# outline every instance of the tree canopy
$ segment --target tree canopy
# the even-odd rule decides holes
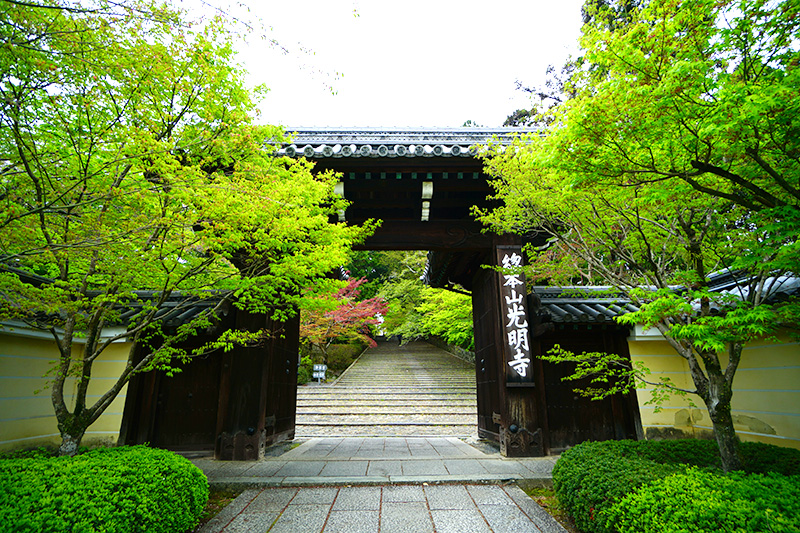
[[[348,343],[352,342],[373,347],[377,345],[372,338],[370,328],[380,324],[381,316],[386,314],[387,308],[386,302],[380,297],[360,299],[360,288],[367,282],[366,278],[356,278],[352,277],[334,295],[326,294],[315,297],[318,301],[314,309],[307,309],[303,314],[300,329],[300,336],[313,347],[318,349],[323,354],[323,362],[328,363],[328,348],[335,342]]]
[[[800,195],[799,103],[795,95],[800,94],[799,5],[792,1],[669,0],[603,11],[605,2],[598,2],[582,31],[582,60],[565,83],[568,97],[536,121],[543,126],[542,134],[508,149],[489,148],[487,160],[502,207],[480,215],[499,231],[545,231],[553,239],[549,250],[532,252],[532,276],[540,282],[611,284],[640,304],[642,311],[621,317],[623,321],[657,328],[688,363],[697,393],[709,409],[725,470],[740,467],[730,410],[733,380],[747,342],[772,335],[781,327],[797,327],[798,305],[790,284],[800,269]],[[730,281],[725,292],[710,291],[710,283],[726,275]],[[598,354],[585,354],[584,361],[609,361]]]
[[[388,302],[388,311],[382,327],[388,335],[396,335],[404,342],[436,336],[448,343],[469,350],[474,348],[471,298],[465,294],[424,286],[422,279],[426,262],[426,254],[422,252],[393,252],[393,267],[385,277],[379,293]]]
[[[29,3],[0,2],[0,204],[0,319],[21,321],[51,333],[61,352],[52,377],[51,396],[63,441],[61,453],[73,453],[87,427],[103,412],[135,372],[169,367],[194,355],[176,347],[182,339],[214,322],[216,310],[229,304],[282,319],[301,303],[302,292],[328,271],[346,262],[351,244],[364,237],[368,229],[329,223],[329,217],[345,205],[333,192],[335,178],[328,173],[312,174],[310,163],[275,157],[275,145],[285,140],[280,128],[252,125],[258,91],[248,90],[235,60],[232,44],[218,19],[192,29],[184,13],[158,4],[137,3],[148,15],[113,2],[97,2],[98,11],[75,10],[72,3],[55,1],[41,8]],[[132,349],[123,372],[94,404],[86,403],[93,364],[113,341],[126,340],[136,344],[157,334],[164,341],[135,359]],[[161,325],[167,300],[179,311],[212,295],[217,303],[174,332],[168,333]],[[255,340],[261,332],[229,332],[215,346]],[[65,396],[65,381],[74,377],[77,387],[73,406]],[[108,334],[109,325],[123,330]]]
[[[590,26],[582,38],[585,69],[572,77],[570,84],[582,94],[570,102],[572,121],[566,129],[576,167],[603,177],[624,178],[632,184],[677,177],[701,193],[716,196],[755,211],[785,207],[796,211],[800,198],[796,177],[800,171],[798,130],[800,75],[797,68],[798,49],[798,3],[790,1],[745,0],[741,1],[675,0],[651,3],[645,8],[629,13],[631,23],[614,28]]]

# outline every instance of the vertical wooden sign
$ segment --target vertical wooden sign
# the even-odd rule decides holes
[[[522,271],[523,260],[521,246],[497,246],[497,264],[504,269],[499,275],[500,279],[500,307],[502,311],[504,328],[503,349],[506,365],[506,383],[513,385],[525,385],[532,386],[534,382],[531,361],[530,338],[527,303],[525,284],[525,277]]]

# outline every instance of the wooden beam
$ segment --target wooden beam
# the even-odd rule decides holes
[[[490,249],[492,244],[492,236],[481,232],[482,227],[478,222],[460,221],[434,221],[425,222],[419,221],[384,221],[372,237],[368,238],[365,243],[353,248],[361,250],[475,250]]]

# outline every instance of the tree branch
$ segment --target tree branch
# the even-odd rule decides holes
[[[759,155],[757,149],[751,148],[746,148],[745,152],[784,189],[793,196],[798,199],[800,199],[800,191],[787,182],[780,174]]]
[[[692,167],[703,172],[707,172],[724,178],[739,186],[752,192],[756,200],[764,207],[770,208],[785,205],[787,204],[763,189],[737,175],[717,166],[702,162],[694,159],[691,163]],[[742,203],[742,197],[735,195],[726,195],[720,191],[704,188],[702,192],[706,192],[710,194],[732,200],[754,210],[759,210],[757,204],[750,203],[746,205]],[[696,188],[693,181],[686,181]]]

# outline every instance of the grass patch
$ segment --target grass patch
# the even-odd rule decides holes
[[[208,522],[216,516],[225,507],[240,495],[241,491],[226,490],[226,489],[219,490],[211,489],[207,503],[201,515],[199,524],[191,532],[197,532]]]
[[[536,487],[524,489],[527,495],[533,500],[549,514],[570,533],[582,533],[575,525],[572,519],[564,506],[560,503],[554,489]]]

